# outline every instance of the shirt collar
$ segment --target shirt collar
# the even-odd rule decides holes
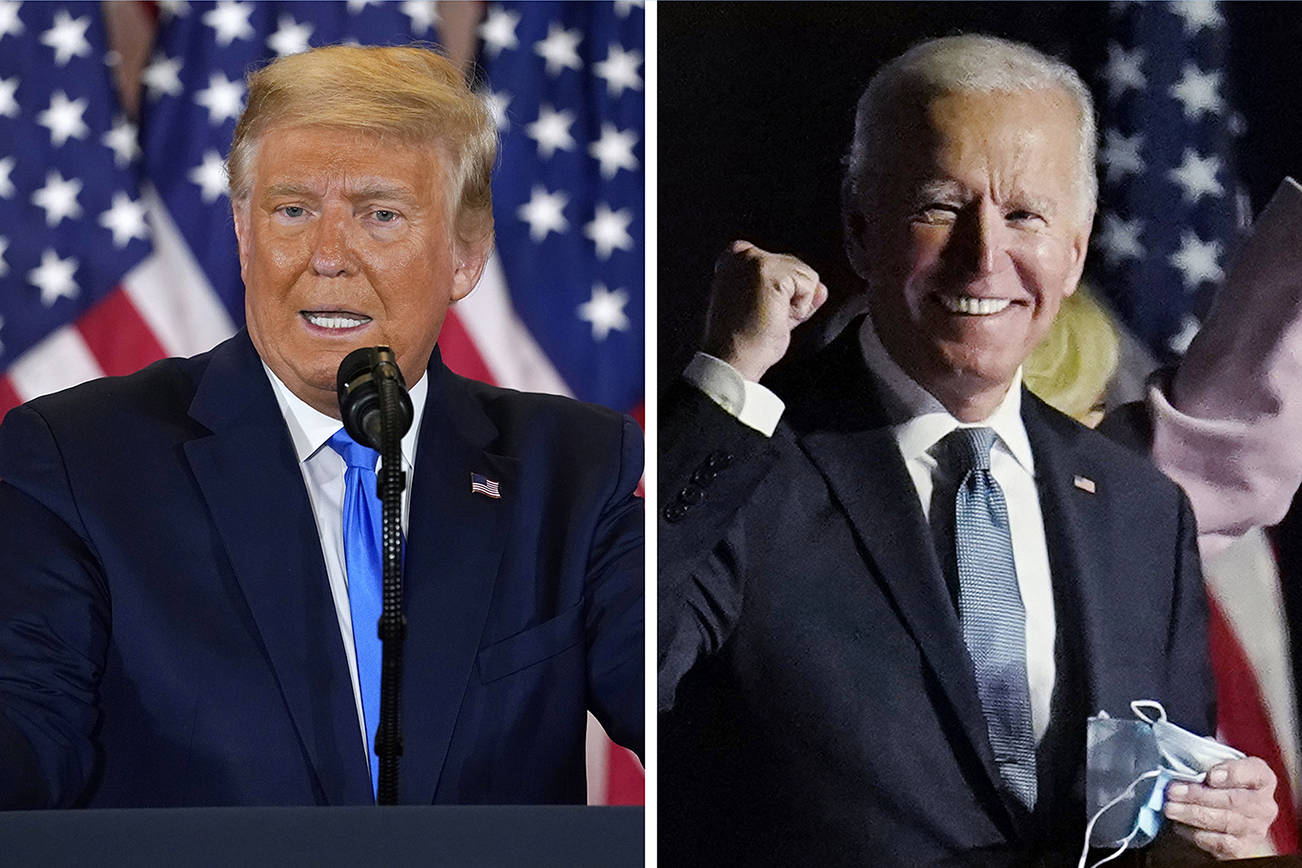
[[[888,353],[876,333],[870,316],[865,316],[859,334],[860,344],[866,365],[900,410],[902,421],[891,428],[906,462],[920,458],[938,442],[956,428],[970,425],[953,417],[938,400],[908,375]],[[993,428],[1003,448],[1030,474],[1034,475],[1034,464],[1031,446],[1020,414],[1022,371],[1020,365],[1005,396],[992,414],[978,425]]]
[[[325,414],[309,405],[293,393],[263,361],[263,368],[273,388],[279,408],[289,430],[297,458],[300,463],[305,462],[323,448],[331,436],[342,427],[341,421]],[[414,459],[428,386],[427,378],[423,373],[421,379],[409,389],[413,410],[412,425],[402,439],[401,448],[404,461],[409,468],[414,466]]]

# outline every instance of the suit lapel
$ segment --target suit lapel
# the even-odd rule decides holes
[[[312,510],[283,418],[247,333],[242,333],[215,351],[191,404],[191,415],[213,434],[184,443],[184,450],[211,513],[290,714],[329,805],[372,801],[368,770],[362,752],[351,683]]]
[[[1068,672],[1074,668],[1082,682],[1074,692],[1078,709],[1088,714],[1095,706],[1101,657],[1108,650],[1101,644],[1102,627],[1110,615],[1091,578],[1109,575],[1109,547],[1093,542],[1109,538],[1107,515],[1109,492],[1097,490],[1102,481],[1089,452],[1078,447],[1081,430],[1074,422],[1061,417],[1028,392],[1023,391],[1023,419],[1035,457],[1037,482],[1053,579],[1059,662],[1068,662]],[[1065,686],[1066,680],[1059,676],[1057,683]],[[1059,692],[1055,688],[1055,713]]]
[[[917,494],[859,350],[857,320],[825,352],[821,363],[805,367],[809,377],[784,383],[796,402],[789,413],[802,447],[817,467],[848,518],[876,573],[950,705],[966,740],[989,780],[991,800],[1008,807],[997,795],[998,773],[959,622]],[[1010,824],[1019,822],[1011,811],[1005,810]]]
[[[437,794],[439,776],[451,742],[463,696],[472,673],[513,511],[521,506],[516,459],[485,451],[498,432],[469,391],[467,384],[445,369],[436,350],[430,366],[430,388],[422,421],[412,492],[405,574],[405,605],[408,624],[405,658],[413,663],[406,667],[402,697],[403,730],[407,733],[400,777],[401,801],[430,804]],[[471,473],[479,473],[499,483],[500,499],[471,491]]]

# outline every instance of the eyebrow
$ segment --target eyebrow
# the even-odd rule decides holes
[[[348,193],[349,200],[354,202],[369,200],[394,200],[406,202],[416,201],[417,194],[406,186],[390,186],[375,184]],[[263,194],[269,198],[291,197],[313,199],[318,197],[319,193],[313,188],[305,185],[292,183],[278,183],[267,186]]]
[[[953,180],[932,180],[918,184],[911,192],[911,207],[918,207],[936,200],[964,200],[964,191],[963,186]]]

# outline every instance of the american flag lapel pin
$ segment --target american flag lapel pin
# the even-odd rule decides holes
[[[500,499],[499,482],[488,478],[482,474],[472,472],[470,475],[471,479],[471,493],[478,493],[496,499]]]
[[[1078,475],[1074,475],[1073,480],[1073,484],[1079,489],[1091,494],[1096,493],[1096,483],[1090,478]]]

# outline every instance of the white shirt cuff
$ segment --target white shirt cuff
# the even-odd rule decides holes
[[[736,369],[724,361],[702,352],[697,352],[682,375],[730,415],[740,422],[765,435],[771,437],[785,409],[784,403],[772,391],[758,383],[744,379]]]

